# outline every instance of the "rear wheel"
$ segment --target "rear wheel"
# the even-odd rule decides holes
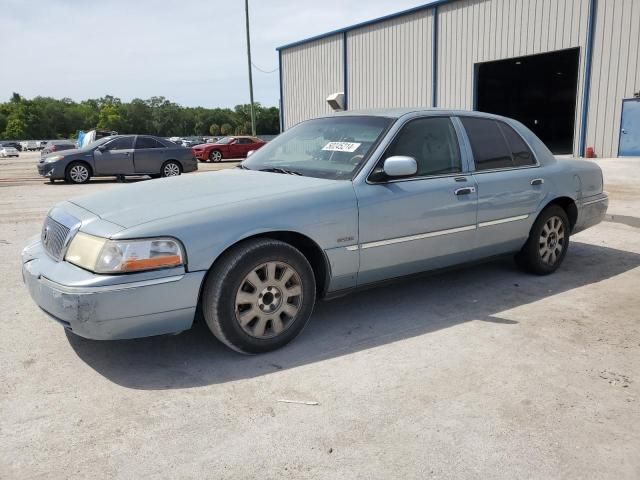
[[[171,160],[164,163],[161,169],[161,176],[166,177],[179,176],[181,173],[181,166],[175,161]]]
[[[219,162],[222,160],[222,156],[221,152],[217,150],[213,150],[209,155],[209,160],[213,162]]]
[[[531,230],[527,241],[521,250],[516,256],[516,261],[521,268],[535,274],[544,275],[552,273],[559,268],[567,252],[569,246],[570,224],[565,210],[556,205],[551,205],[543,210],[538,217]]]
[[[203,313],[210,330],[220,341],[240,353],[251,354],[263,353],[282,347],[300,334],[310,318],[315,301],[316,284],[312,268],[300,251],[286,243],[269,239],[254,239],[239,244],[220,258],[209,273],[203,289],[202,302]]]
[[[86,163],[82,162],[72,162],[67,168],[65,174],[65,180],[70,183],[80,184],[87,183],[91,177],[91,173],[90,168]]]

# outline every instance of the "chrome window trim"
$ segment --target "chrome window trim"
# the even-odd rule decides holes
[[[185,276],[183,275],[174,275],[174,276],[120,284],[99,286],[90,286],[86,287],[72,286],[68,286],[58,283],[43,276],[40,277],[40,281],[55,290],[64,293],[84,295],[125,290],[134,288],[150,286],[179,281]]]

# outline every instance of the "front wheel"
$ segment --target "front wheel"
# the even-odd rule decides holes
[[[211,331],[220,341],[240,353],[255,354],[271,351],[282,347],[299,335],[308,322],[314,306],[316,288],[314,274],[309,263],[299,250],[286,243],[269,239],[254,239],[239,244],[219,259],[209,273],[203,289],[202,306],[205,319]]]
[[[567,252],[569,246],[570,226],[569,220],[565,210],[555,204],[544,209],[537,218],[530,232],[529,238],[521,250],[516,256],[516,261],[521,268],[535,274],[544,275],[552,273],[559,268]]]
[[[209,160],[213,162],[219,162],[222,160],[222,156],[221,152],[217,150],[213,150],[209,155]]]
[[[86,163],[80,162],[72,162],[67,168],[65,175],[65,179],[68,183],[81,184],[86,183],[89,181],[91,174],[90,169]]]
[[[161,171],[161,176],[166,177],[179,176],[181,173],[181,167],[177,162],[173,161],[168,161],[163,164]]]

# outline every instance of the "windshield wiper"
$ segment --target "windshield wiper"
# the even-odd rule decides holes
[[[299,172],[278,167],[271,167],[267,168],[263,168],[258,171],[265,172],[270,172],[287,174],[292,175],[301,176],[303,175]]]

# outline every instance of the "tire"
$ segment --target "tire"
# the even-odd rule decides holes
[[[565,210],[555,204],[545,208],[540,214],[532,227],[527,241],[515,258],[517,264],[524,270],[539,275],[546,275],[555,272],[563,261],[569,247],[570,227],[569,219]]]
[[[81,162],[73,162],[69,164],[65,172],[65,181],[68,183],[80,184],[87,183],[91,177],[91,169],[87,163]]]
[[[167,177],[178,176],[182,173],[182,169],[179,163],[173,160],[170,160],[165,162],[162,166],[160,175],[163,177]]]
[[[209,156],[209,160],[212,162],[219,162],[223,159],[222,154],[219,150],[214,150],[210,152]]]
[[[204,284],[201,305],[207,325],[216,338],[235,351],[245,354],[258,354],[281,348],[300,334],[308,322],[314,307],[316,292],[315,278],[311,265],[300,251],[287,243],[270,239],[253,239],[241,243],[224,254],[211,269]]]

